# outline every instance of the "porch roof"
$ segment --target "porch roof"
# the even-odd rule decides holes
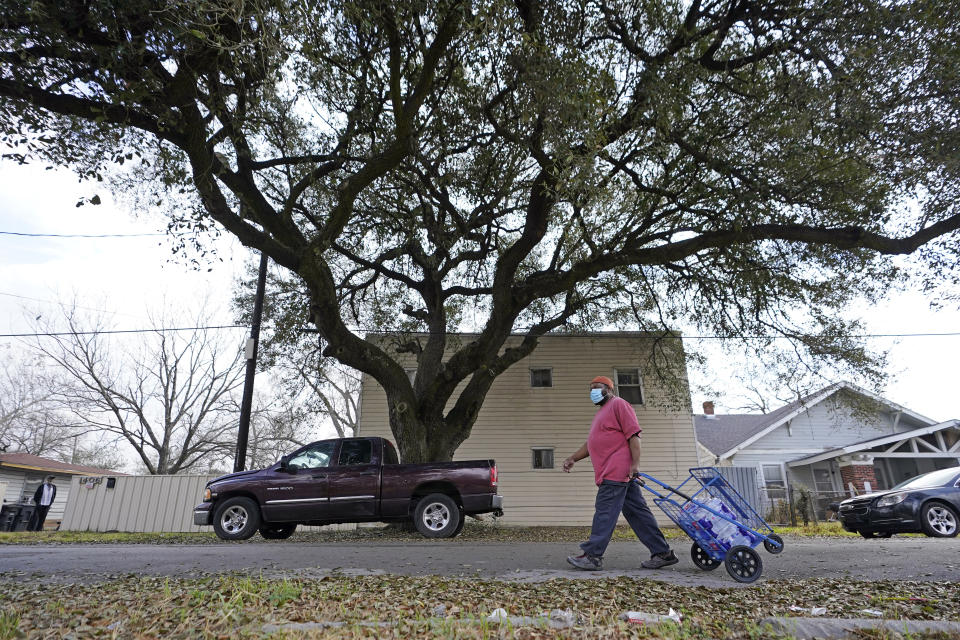
[[[913,430],[884,436],[876,437],[847,445],[843,447],[835,448],[786,462],[788,467],[794,467],[803,466],[831,459],[839,456],[858,452],[880,446],[904,441],[919,436],[927,435],[951,428],[960,427],[960,420],[954,419],[932,425],[921,427]],[[946,455],[955,454],[960,459],[960,441],[949,450],[943,453]]]
[[[117,476],[126,474],[110,470],[82,465],[71,464],[25,453],[0,453],[0,467],[12,468],[22,470],[46,472],[53,475],[76,475],[87,476],[106,475]]]

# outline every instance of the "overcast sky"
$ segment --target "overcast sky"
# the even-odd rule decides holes
[[[233,282],[251,253],[226,234],[215,241],[218,259],[197,270],[171,255],[169,238],[161,236],[92,239],[21,237],[0,234],[0,334],[22,333],[31,330],[21,308],[56,311],[54,301],[78,296],[79,304],[113,313],[116,328],[145,328],[147,311],[155,310],[159,300],[166,299],[168,305],[194,311],[198,300],[208,296],[216,324],[233,324],[228,305]],[[167,221],[145,214],[137,215],[114,202],[105,188],[79,184],[75,175],[65,170],[47,171],[40,165],[21,166],[6,161],[0,164],[0,232],[47,234],[119,234],[162,233]],[[879,349],[891,348],[892,381],[884,393],[886,398],[937,421],[960,417],[960,408],[956,408],[957,364],[960,360],[960,336],[874,338],[872,346]],[[864,310],[872,334],[945,333],[960,331],[960,313],[955,310],[932,312],[923,296],[916,292],[898,295],[882,307]],[[718,354],[711,363],[712,376],[694,378],[693,383],[707,383],[723,394],[709,398],[695,391],[692,395],[693,410],[700,413],[703,400],[714,399],[721,414],[740,404],[728,374],[741,363],[729,362]],[[78,199],[98,193],[104,204],[76,208]],[[0,338],[0,344],[11,342],[10,338]]]

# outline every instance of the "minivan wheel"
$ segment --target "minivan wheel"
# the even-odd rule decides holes
[[[213,527],[217,536],[224,540],[246,540],[257,532],[261,520],[258,506],[252,499],[244,497],[235,497],[226,500],[216,508],[213,520]]]
[[[958,535],[958,516],[955,510],[943,503],[937,502],[929,502],[922,507],[920,520],[923,531],[926,535],[933,537],[954,537]]]
[[[444,538],[454,536],[462,520],[462,513],[456,502],[446,494],[435,493],[422,498],[417,504],[414,514],[414,524],[418,532],[429,538]]]

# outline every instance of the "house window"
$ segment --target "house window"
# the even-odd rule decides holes
[[[32,503],[33,497],[38,487],[42,484],[45,476],[25,476],[22,494],[20,500],[21,503]]]
[[[814,468],[813,471],[814,482],[817,493],[823,495],[828,495],[834,493],[835,491],[830,469],[826,468]]]
[[[763,464],[762,468],[764,483],[769,500],[786,500],[786,486],[782,466],[778,464]]]
[[[626,400],[632,404],[643,404],[643,394],[640,375],[639,368],[626,368],[622,369],[615,369],[615,378],[617,395]]]
[[[536,447],[532,449],[532,469],[554,469],[554,448]]]
[[[537,388],[538,387],[552,387],[552,370],[549,368],[531,368],[530,373],[531,387]]]

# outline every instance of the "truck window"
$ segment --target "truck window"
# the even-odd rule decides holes
[[[288,468],[295,469],[307,469],[329,467],[337,443],[334,441],[325,441],[311,444],[293,455],[288,462]]]
[[[389,441],[384,440],[384,457],[383,464],[399,464],[399,460],[397,452],[393,444]]]
[[[372,457],[372,443],[368,440],[347,440],[342,443],[339,461],[339,465],[344,466],[366,464],[370,464]]]

